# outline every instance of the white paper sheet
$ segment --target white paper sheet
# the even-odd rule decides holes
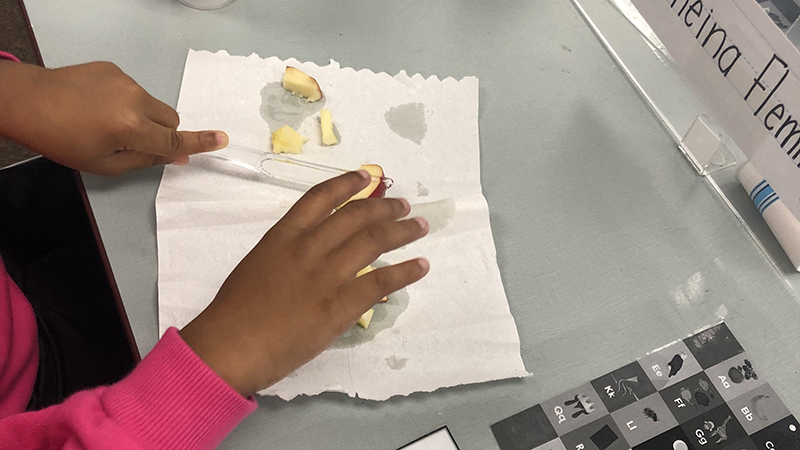
[[[401,450],[459,450],[447,428],[442,428],[400,449]]]
[[[497,264],[487,205],[481,193],[478,130],[478,80],[470,76],[459,81],[401,73],[393,77],[383,73],[342,68],[334,61],[324,67],[295,61],[189,51],[178,106],[183,129],[222,129],[229,133],[232,143],[269,151],[271,128],[261,115],[262,87],[280,81],[286,64],[295,66],[318,79],[341,139],[339,146],[322,147],[316,112],[301,122],[298,131],[309,139],[300,158],[344,168],[356,168],[363,163],[379,163],[396,183],[386,195],[407,198],[412,204],[450,199],[442,203],[456,210],[451,221],[436,219],[438,231],[415,243],[381,257],[377,265],[397,263],[420,255],[429,258],[432,270],[425,279],[390,296],[388,303],[375,306],[375,315],[368,331],[355,326],[328,350],[284,380],[261,393],[288,399],[332,390],[375,400],[445,387],[528,375],[520,356],[519,337],[506,300]],[[270,227],[275,224],[302,193],[265,182],[205,156],[193,156],[188,167],[167,166],[156,200],[159,268],[159,320],[161,334],[170,326],[182,327],[209,305],[227,275]],[[418,120],[424,113],[424,127]]]

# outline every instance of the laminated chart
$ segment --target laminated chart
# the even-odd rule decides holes
[[[725,324],[721,323],[653,352],[639,360],[514,415],[490,426],[501,450],[637,450],[764,449],[777,450],[800,449],[800,426]]]

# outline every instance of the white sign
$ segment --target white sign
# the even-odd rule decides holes
[[[400,449],[401,450],[459,450],[452,438],[447,428],[444,427]]]
[[[795,216],[800,218],[800,82],[800,53],[774,24],[755,0],[632,0],[634,4],[676,61],[685,79],[728,133],[774,188]]]

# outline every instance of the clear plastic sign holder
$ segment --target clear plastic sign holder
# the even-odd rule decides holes
[[[738,163],[746,161],[743,152],[714,120],[712,115],[691,90],[665,47],[629,0],[571,0],[573,4],[588,26],[628,80],[691,166],[719,196],[775,268],[797,293],[800,286],[800,275],[788,258],[737,179],[736,172]],[[793,43],[800,48],[800,5],[796,11],[774,11],[783,24],[781,28]],[[770,0],[758,1],[766,12],[775,7]]]
[[[704,114],[696,117],[679,143],[679,148],[685,155],[695,169],[701,175],[706,175],[715,171],[730,167],[736,164],[736,160],[723,141],[723,135],[717,126],[712,125],[712,120]]]

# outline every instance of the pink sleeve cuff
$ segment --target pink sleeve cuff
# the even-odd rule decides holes
[[[16,62],[20,62],[19,59],[12,54],[7,52],[0,51],[0,59],[10,60]]]
[[[117,384],[111,386],[102,394],[104,406],[111,417],[153,449],[167,449],[182,448],[205,449],[214,448],[248,415],[256,409],[257,403],[252,397],[244,398],[207,366],[180,337],[176,328],[170,328],[154,348],[141,362],[130,375]]]

